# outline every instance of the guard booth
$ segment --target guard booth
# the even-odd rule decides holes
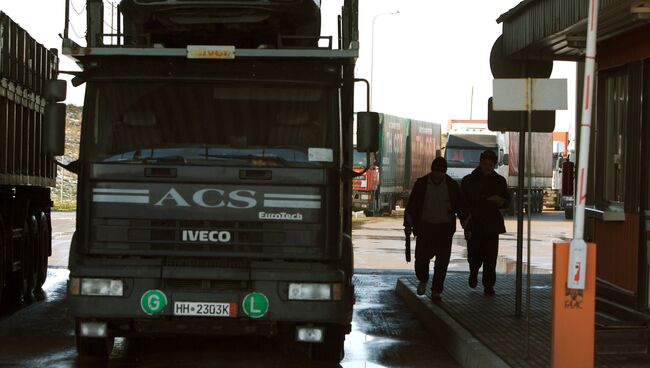
[[[597,243],[597,335],[623,331],[629,334],[629,347],[646,353],[648,348],[647,326],[650,319],[650,191],[650,39],[650,1],[624,0],[601,0],[599,23],[595,111],[592,131],[590,166],[593,171],[589,178],[585,240]],[[503,24],[503,47],[506,55],[514,59],[575,61],[578,71],[578,106],[582,100],[582,93],[586,32],[589,5],[588,0],[526,0],[500,17],[498,22]],[[581,108],[577,108],[576,122],[580,121]]]

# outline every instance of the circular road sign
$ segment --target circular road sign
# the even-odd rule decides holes
[[[249,317],[254,318],[260,318],[264,316],[268,312],[269,306],[269,301],[267,297],[263,294],[258,292],[254,292],[249,294],[244,298],[243,303],[243,307],[244,311]]]
[[[160,313],[167,305],[168,301],[166,296],[163,291],[157,290],[149,290],[142,295],[141,302],[141,307],[144,312],[149,315],[156,315]]]

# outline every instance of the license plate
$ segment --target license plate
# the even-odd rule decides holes
[[[196,316],[219,317],[237,317],[237,304],[233,303],[222,303],[200,302],[174,302],[174,316]]]

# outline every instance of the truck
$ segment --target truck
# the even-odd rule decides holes
[[[445,157],[448,162],[448,174],[459,182],[479,165],[481,151],[490,150],[494,151],[498,158],[495,170],[506,179],[510,193],[512,197],[511,206],[505,213],[514,214],[518,197],[519,151],[519,133],[511,132],[493,132],[487,129],[487,121],[450,122],[445,152]],[[541,213],[545,205],[555,207],[555,201],[558,195],[552,186],[553,178],[553,146],[551,133],[532,133],[532,160],[527,160],[527,165],[531,163],[531,213]],[[525,209],[528,202],[527,191],[524,191],[524,197]],[[529,187],[527,176],[525,182],[525,188]]]
[[[379,151],[371,157],[371,169],[353,179],[353,196],[352,207],[353,211],[363,211],[367,217],[390,213],[395,210],[397,205],[407,199],[416,180],[430,171],[431,162],[435,157],[440,156],[441,138],[441,128],[439,124],[385,114],[380,114],[380,121],[381,131]],[[366,156],[355,151],[354,170],[360,171],[367,166]]]
[[[35,40],[6,14],[0,12],[0,245],[0,305],[13,304],[23,299],[29,300],[36,291],[40,290],[47,277],[48,258],[51,254],[51,209],[50,188],[56,185],[56,164],[52,156],[44,149],[48,139],[48,128],[44,118],[45,111],[49,106],[48,82],[57,77],[59,60],[56,52],[49,50]]]
[[[345,334],[350,333],[354,298],[351,215],[355,64],[358,52],[357,0],[344,0],[337,48],[332,37],[284,31],[296,7],[320,5],[312,0],[227,2],[219,1],[194,2],[125,0],[114,10],[111,1],[87,0],[88,20],[86,46],[77,45],[64,30],[63,53],[77,61],[83,70],[75,75],[74,83],[86,85],[78,174],[77,224],[70,250],[68,299],[70,313],[75,322],[76,348],[80,355],[105,356],[110,353],[116,336],[144,336],[165,334],[257,335],[278,338],[319,360],[338,363],[343,358]],[[358,118],[370,132],[379,128],[376,114],[359,111]],[[360,133],[356,138],[369,144],[360,151],[374,150],[376,133]],[[116,14],[117,24],[112,24],[103,14]],[[275,35],[277,22],[284,24]],[[299,29],[305,25],[296,17]],[[216,32],[213,39],[205,30]]]

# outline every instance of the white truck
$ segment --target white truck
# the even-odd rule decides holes
[[[512,197],[511,206],[507,213],[514,214],[516,206],[519,166],[519,134],[511,132],[493,132],[488,130],[487,122],[476,121],[472,122],[452,122],[449,126],[447,141],[444,155],[448,162],[448,173],[451,177],[460,182],[463,177],[471,173],[478,165],[481,153],[486,150],[493,150],[497,155],[498,159],[496,171],[506,179]],[[555,207],[555,200],[558,196],[557,189],[553,189],[553,146],[551,133],[532,133],[532,160],[530,160],[531,176],[531,213],[541,213],[544,207]],[[528,178],[525,177],[525,188],[528,188]]]

